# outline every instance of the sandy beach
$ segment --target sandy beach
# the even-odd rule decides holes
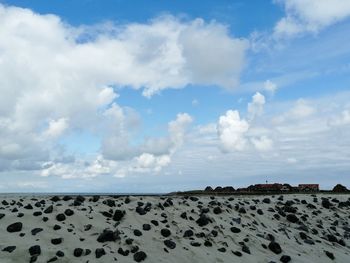
[[[297,195],[255,196],[132,196],[125,197],[101,196],[34,196],[2,198],[0,202],[0,251],[1,263],[20,262],[191,262],[345,262],[350,262],[350,196],[323,194],[312,195],[296,194]]]

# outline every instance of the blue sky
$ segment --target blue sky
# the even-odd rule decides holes
[[[236,187],[266,181],[295,183],[304,182],[319,182],[324,189],[339,182],[346,184],[350,178],[350,132],[350,46],[350,1],[332,0],[217,1],[129,1],[0,1],[0,137],[0,175],[7,179],[0,191],[78,192],[165,192],[184,189],[202,188],[208,185],[232,185]]]

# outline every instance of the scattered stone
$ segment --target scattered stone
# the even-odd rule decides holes
[[[16,222],[12,224],[7,227],[7,231],[11,233],[16,232],[20,232],[22,230],[23,224],[20,222]]]
[[[82,256],[83,252],[83,249],[81,248],[75,248],[73,254],[75,257],[79,257]]]
[[[163,228],[165,229],[161,229],[161,235],[164,237],[169,237],[171,235],[171,231],[169,229]]]
[[[104,248],[96,248],[95,253],[96,258],[100,258],[107,253],[105,252]]]
[[[331,258],[329,259],[334,260],[335,258],[334,254],[333,253],[328,251],[324,251],[328,258]]]
[[[286,263],[290,262],[291,261],[291,257],[287,255],[283,255],[280,259],[281,262]]]
[[[53,205],[51,205],[47,207],[44,211],[45,215],[46,214],[52,213],[53,209]]]
[[[147,257],[146,253],[142,251],[139,251],[135,253],[133,257],[134,259],[134,261],[139,262],[144,261]]]
[[[35,228],[31,230],[31,234],[35,236],[36,234],[44,230],[41,228]]]
[[[53,238],[55,239],[51,239],[51,243],[54,245],[57,245],[62,243],[63,239],[64,238]]]
[[[268,247],[269,249],[276,254],[280,254],[282,251],[281,247],[280,246],[277,242],[273,241],[268,245]]]
[[[16,246],[8,246],[4,248],[3,247],[2,251],[12,253],[16,248]]]
[[[165,246],[166,246],[171,249],[175,249],[176,247],[176,243],[171,240],[165,240],[164,242]]]
[[[119,235],[119,231],[113,231],[106,229],[98,236],[97,241],[102,243],[104,242],[113,241],[117,241],[115,240],[120,239]]]
[[[41,253],[41,247],[38,245],[33,245],[35,246],[31,246],[29,249],[29,252],[31,256],[39,256]]]

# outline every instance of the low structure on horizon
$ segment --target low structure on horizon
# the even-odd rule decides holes
[[[213,188],[211,186],[207,186],[204,191],[204,192],[227,193],[237,192],[240,193],[249,193],[254,192],[259,193],[282,192],[316,192],[320,191],[319,186],[319,184],[300,184],[297,186],[291,186],[290,184],[286,184],[276,183],[271,184],[265,183],[267,184],[259,184],[251,185],[245,188],[238,188],[235,190],[232,186],[220,187],[220,186]]]

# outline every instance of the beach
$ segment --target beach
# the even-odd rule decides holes
[[[212,195],[192,196],[80,196],[3,196],[0,200],[0,257],[2,263],[21,262],[186,262],[267,262],[350,262],[350,195],[342,194],[285,194],[287,195],[216,196]]]

